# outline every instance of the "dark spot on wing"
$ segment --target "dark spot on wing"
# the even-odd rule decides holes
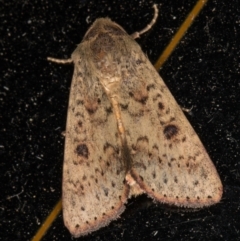
[[[107,107],[109,108],[105,108],[106,112],[109,114],[113,113],[112,112],[112,107]]]
[[[159,110],[161,110],[161,112],[164,108],[164,106],[162,102],[159,102],[158,105]]]
[[[82,72],[78,71],[77,74],[78,77],[82,77],[83,76]],[[82,62],[80,61],[77,63],[80,64]]]
[[[77,146],[75,150],[75,153],[79,156],[84,156],[82,157],[88,158],[89,154],[88,148],[86,144],[81,144],[77,145]]]
[[[124,104],[120,104],[122,110],[127,110],[128,108],[128,104],[122,105]]]
[[[97,193],[96,196],[97,200],[100,200],[99,195]]]
[[[84,101],[84,105],[89,114],[93,114],[97,111],[98,107],[98,106],[100,103],[101,102],[99,98],[98,99],[92,100],[86,100]]]
[[[144,103],[145,105],[148,98],[148,91],[143,87],[137,91],[133,93],[134,92],[129,92],[129,96],[133,98],[135,101],[139,102],[144,105]]]
[[[156,174],[155,169],[152,173],[153,180],[154,179],[156,178]]]
[[[150,91],[151,89],[155,89],[155,85],[153,84],[149,84],[147,87],[147,91]]]
[[[194,181],[193,185],[194,183],[194,186],[196,186],[200,183],[198,181]]]
[[[82,121],[78,121],[78,127],[80,127],[81,129],[82,125]]]
[[[164,135],[166,138],[166,139],[170,140],[172,139],[178,134],[179,130],[177,126],[172,124],[170,124],[166,126],[163,131]]]
[[[103,189],[105,196],[108,196],[108,189],[106,188]]]
[[[166,177],[163,179],[163,181],[166,185],[168,181],[168,179]]]
[[[83,100],[78,99],[77,101],[76,99],[76,105],[83,105],[84,101],[83,103]]]
[[[174,182],[177,183],[178,183],[178,180],[176,176],[174,178]]]
[[[144,63],[144,61],[140,59],[138,59],[134,62],[138,65],[139,65],[143,63]]]

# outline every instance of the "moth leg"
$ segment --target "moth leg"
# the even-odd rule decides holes
[[[70,57],[70,59],[60,59],[49,57],[47,57],[47,60],[53,62],[60,64],[69,64],[73,63],[73,61]]]
[[[152,20],[145,28],[138,32],[136,32],[130,35],[135,39],[141,37],[139,36],[151,29],[152,27],[155,23],[158,16],[158,12],[159,12],[156,4],[153,5],[154,11],[154,15]]]

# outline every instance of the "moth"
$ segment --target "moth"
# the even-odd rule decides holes
[[[63,169],[62,198],[64,223],[74,237],[85,235],[99,229],[118,217],[125,209],[124,205],[131,196],[145,193],[158,202],[189,208],[199,208],[217,203],[221,199],[223,188],[218,174],[199,138],[191,126],[164,82],[134,39],[151,28],[157,19],[158,11],[154,4],[155,13],[151,23],[141,31],[129,36],[122,27],[107,18],[101,18],[96,20],[86,33],[82,41],[68,60],[48,59],[58,63],[74,63],[74,72],[71,86],[67,118],[65,141],[65,149]]]

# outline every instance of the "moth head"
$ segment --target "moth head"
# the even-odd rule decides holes
[[[125,30],[119,25],[108,18],[100,18],[96,20],[95,21],[86,33],[83,39],[83,41],[89,41],[90,39],[94,39],[101,33],[110,34],[108,35],[114,36],[118,36],[125,35],[127,34]]]

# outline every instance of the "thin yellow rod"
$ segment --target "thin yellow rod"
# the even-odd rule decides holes
[[[207,2],[207,0],[199,0],[194,7],[179,29],[172,39],[163,52],[157,61],[154,66],[158,71],[160,68],[168,58],[171,54],[184,35],[188,29],[203,7]]]
[[[62,208],[62,203],[61,199],[60,199],[53,209],[52,211],[43,223],[42,225],[37,232],[31,241],[40,241],[47,231],[50,226],[51,226],[53,222],[59,214]]]

